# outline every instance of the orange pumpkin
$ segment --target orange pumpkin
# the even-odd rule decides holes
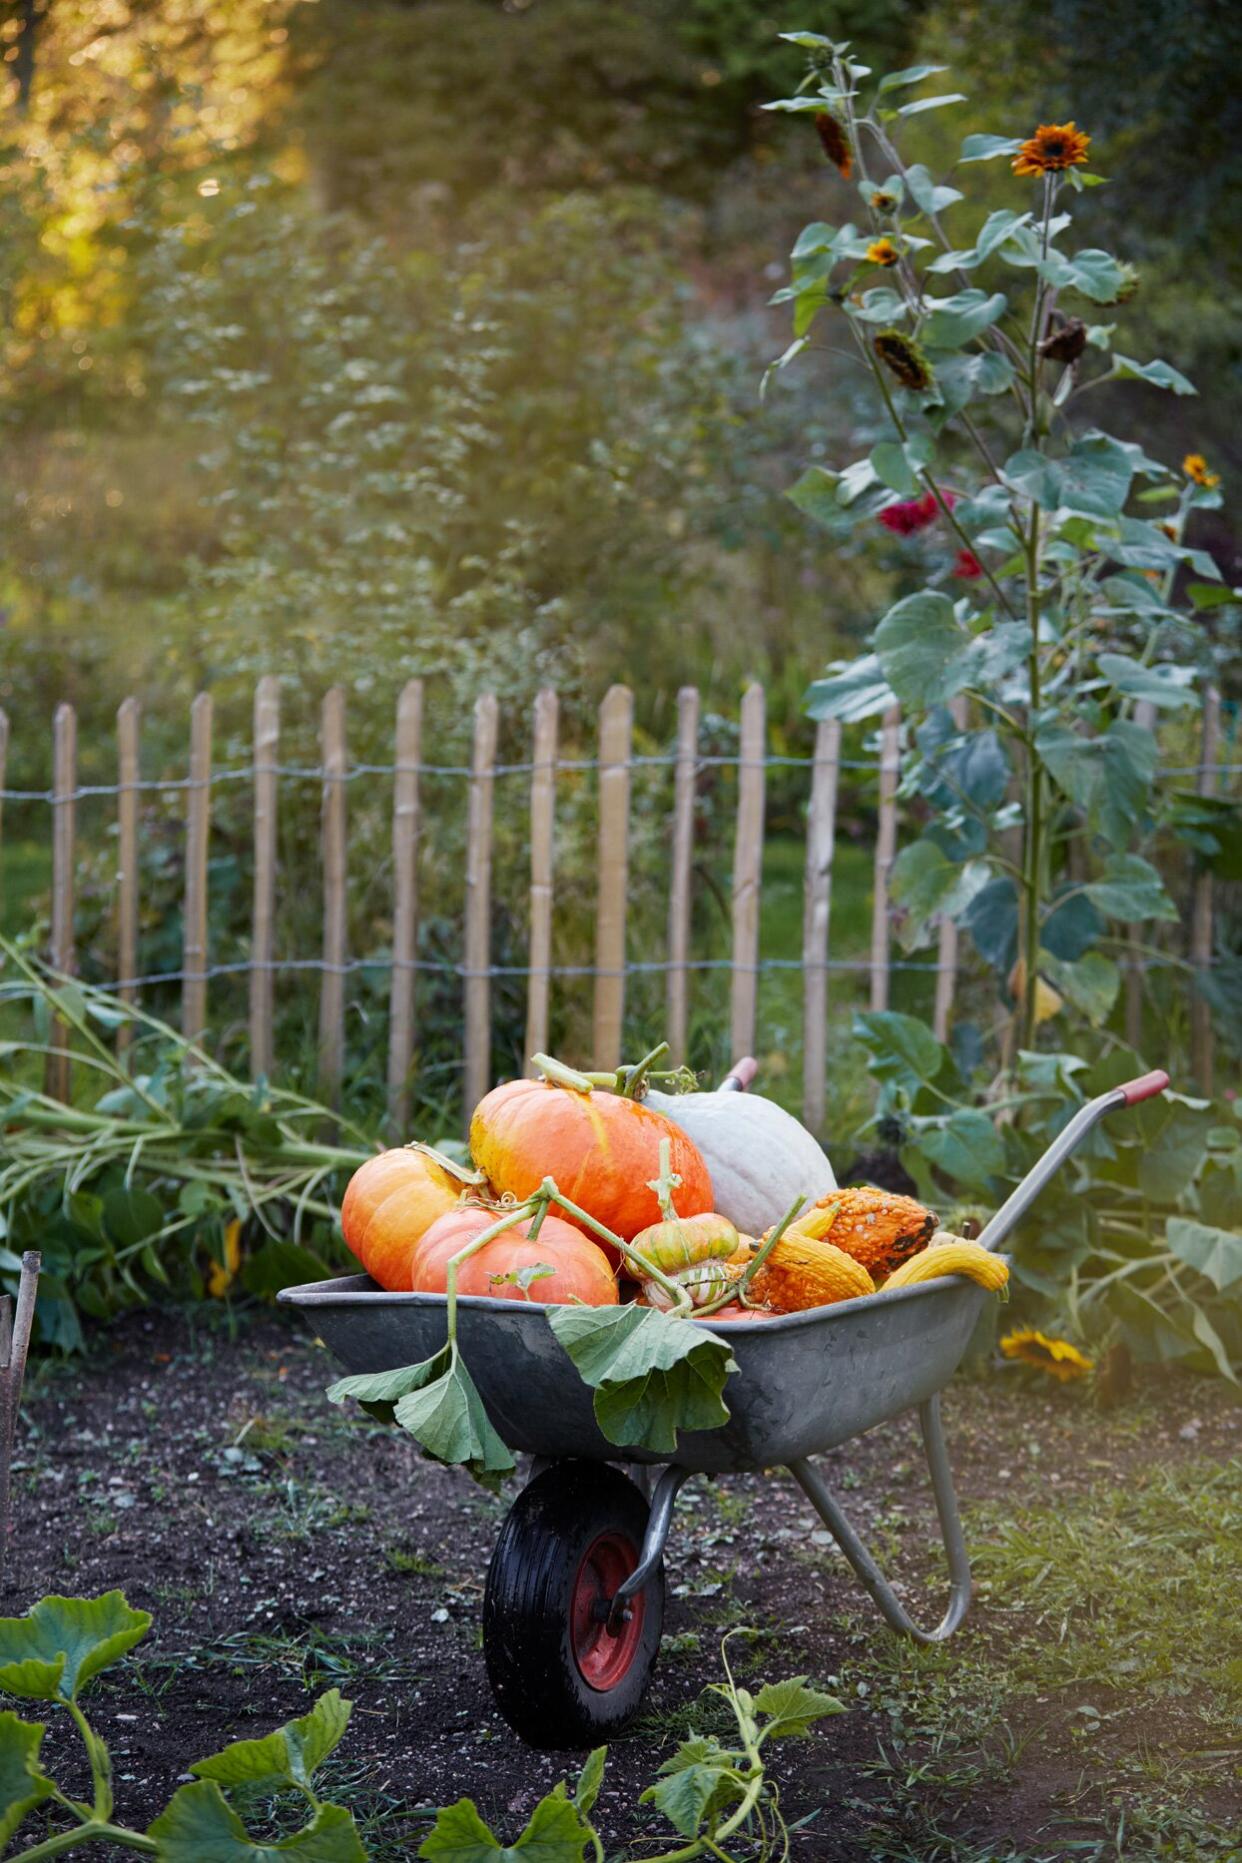
[[[369,1160],[354,1173],[347,1188],[341,1209],[341,1223],[345,1241],[366,1271],[382,1288],[404,1291],[410,1287],[410,1259],[414,1246],[439,1217],[456,1208],[472,1174],[457,1171],[450,1162],[421,1147],[391,1149]]]
[[[550,1304],[580,1303],[592,1306],[617,1304],[616,1283],[604,1252],[569,1223],[548,1214],[534,1240],[530,1236],[530,1219],[502,1232],[458,1268],[457,1292]],[[445,1292],[449,1259],[499,1220],[496,1212],[470,1207],[451,1212],[434,1223],[416,1247],[411,1264],[411,1289],[417,1292]],[[504,1279],[538,1263],[553,1268],[553,1274],[532,1279],[525,1290],[517,1280]]]
[[[683,1180],[675,1195],[679,1212],[688,1217],[713,1210],[713,1192],[708,1168],[693,1141],[670,1120],[638,1102],[600,1089],[585,1093],[546,1082],[521,1079],[496,1087],[481,1100],[470,1123],[470,1147],[474,1159],[496,1190],[524,1200],[550,1175],[564,1195],[627,1241],[661,1218],[660,1203],[648,1184],[660,1173],[660,1139],[669,1139],[672,1170]]]

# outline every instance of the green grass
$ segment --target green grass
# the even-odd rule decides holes
[[[966,1511],[977,1582],[988,1603],[986,1626],[961,1633],[947,1649],[873,1637],[862,1618],[850,1623],[857,1650],[843,1671],[843,1684],[875,1716],[880,1739],[855,1811],[870,1817],[866,1855],[890,1863],[975,1863],[1079,1857],[1238,1859],[1237,1843],[1220,1811],[1241,1758],[1242,1663],[1235,1642],[1237,1548],[1242,1538],[1242,1462],[1171,1470],[1138,1466],[1130,1476],[1052,1505],[1007,1507],[993,1502]],[[979,1821],[1010,1794],[1048,1807],[1031,1847],[976,1842]]]
[[[52,865],[50,833],[45,840],[5,840],[0,855],[0,935],[11,938],[28,929],[35,903],[50,888]]]

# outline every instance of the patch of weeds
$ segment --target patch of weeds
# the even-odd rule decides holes
[[[1238,1754],[1221,1740],[1220,1728],[1236,1726],[1242,1671],[1222,1636],[1236,1597],[1236,1549],[1242,1530],[1242,1462],[1149,1468],[1049,1504],[986,1503],[967,1510],[967,1536],[988,1601],[986,1616],[943,1648],[876,1636],[860,1616],[851,1625],[842,1682],[878,1722],[879,1755],[863,1769],[880,1790],[853,1802],[867,1818],[867,1855],[887,1862],[1034,1863],[1041,1859],[1114,1857],[1235,1858],[1210,1808]],[[1018,1785],[1037,1754],[1040,1765],[1079,1779],[1057,1799],[1063,1836],[1050,1823],[1033,1831],[1034,1849],[971,1846],[970,1826],[1004,1787]]]
[[[445,1578],[445,1568],[438,1562],[416,1549],[412,1550],[396,1545],[384,1548],[386,1562],[392,1571],[401,1575],[411,1575],[436,1579]]]

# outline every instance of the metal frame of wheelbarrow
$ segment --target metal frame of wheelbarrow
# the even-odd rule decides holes
[[[794,1459],[787,1466],[890,1627],[921,1644],[945,1641],[964,1622],[972,1597],[971,1571],[942,1423],[939,1392],[918,1405],[919,1422],[948,1568],[950,1587],[948,1608],[937,1627],[925,1630],[912,1619],[822,1475],[808,1457]],[[1170,1083],[1164,1070],[1155,1070],[1094,1098],[1079,1109],[978,1236],[979,1245],[997,1250],[1077,1145],[1110,1111],[1159,1095]],[[624,1620],[628,1601],[640,1592],[659,1565],[665,1551],[678,1492],[692,1471],[673,1464],[666,1467],[651,1491],[649,1521],[637,1566],[616,1592],[608,1615],[611,1626]]]

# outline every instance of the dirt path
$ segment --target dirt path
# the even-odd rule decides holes
[[[410,1856],[426,1830],[427,1809],[469,1793],[511,1842],[536,1799],[577,1760],[524,1749],[496,1715],[487,1687],[477,1638],[482,1580],[505,1502],[494,1502],[463,1477],[422,1461],[406,1437],[339,1414],[322,1399],[334,1367],[294,1324],[264,1313],[230,1338],[222,1320],[137,1317],[114,1328],[89,1362],[43,1367],[33,1380],[19,1452],[16,1529],[2,1608],[19,1613],[45,1590],[92,1594],[117,1585],[156,1617],[138,1669],[97,1690],[93,1715],[114,1748],[120,1815],[141,1826],[162,1806],[193,1758],[305,1711],[310,1693],[336,1683],[356,1705],[333,1785],[365,1825],[376,1858]],[[598,1818],[610,1843],[654,1831],[635,1799],[680,1735],[711,1716],[700,1692],[719,1675],[718,1638],[733,1623],[755,1628],[744,1658],[766,1680],[800,1672],[847,1695],[852,1709],[806,1742],[786,1745],[778,1764],[787,1818],[812,1818],[794,1839],[799,1858],[920,1855],[882,1845],[896,1787],[880,1761],[894,1711],[865,1680],[870,1653],[889,1638],[788,1477],[691,1483],[680,1503],[668,1559],[669,1607],[662,1660],[643,1723],[613,1748]],[[1101,1415],[1078,1390],[1033,1391],[1013,1377],[955,1384],[945,1398],[946,1423],[964,1501],[1014,1505],[1061,1496],[1067,1509],[1100,1479],[1125,1484],[1147,1468],[1236,1453],[1238,1413],[1221,1387],[1189,1379],[1150,1379],[1132,1406]],[[934,1538],[914,1426],[904,1421],[824,1459],[863,1532],[889,1548],[924,1617],[939,1609],[939,1572],[927,1555]],[[985,1801],[973,1774],[956,1814],[963,1856],[1011,1854],[972,1843],[1040,1841],[1053,1799],[1082,1757],[1053,1734]],[[967,1680],[999,1627],[985,1594],[964,1633],[939,1660]]]

